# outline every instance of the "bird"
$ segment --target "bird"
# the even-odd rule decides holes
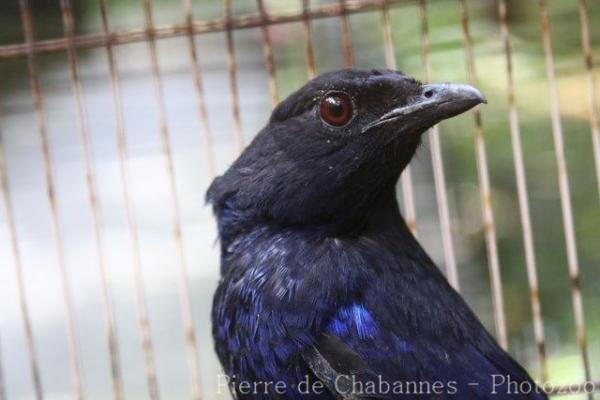
[[[474,86],[456,83],[426,84],[397,71],[381,69],[346,69],[322,73],[276,105],[267,123],[225,173],[214,180],[205,195],[216,217],[220,247],[220,278],[212,301],[212,330],[216,351],[224,373],[218,384],[226,387],[236,399],[485,399],[489,398],[540,399],[548,398],[520,364],[501,348],[414,237],[401,214],[394,189],[400,176],[419,148],[424,133],[432,126],[487,101]]]

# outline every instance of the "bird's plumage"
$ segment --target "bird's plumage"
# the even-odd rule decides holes
[[[410,233],[399,212],[394,189],[398,176],[414,154],[425,129],[482,101],[452,96],[462,102],[460,108],[437,107],[438,114],[419,104],[428,102],[431,96],[421,83],[392,71],[345,70],[322,75],[286,99],[274,110],[271,120],[228,171],[213,182],[207,196],[217,215],[221,247],[221,278],[213,304],[213,331],[217,353],[238,399],[253,399],[490,398],[495,389],[500,397],[507,397],[508,386],[494,387],[493,375],[500,375],[518,382],[532,382],[526,372],[497,344]],[[353,116],[346,126],[332,128],[319,117],[319,103],[333,91],[346,93],[352,100]],[[240,382],[284,382],[279,390],[255,385],[249,394],[241,388]],[[509,396],[513,398],[546,398],[534,393]],[[398,110],[389,118],[390,109]]]

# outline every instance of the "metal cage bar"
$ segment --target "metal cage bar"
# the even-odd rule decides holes
[[[85,172],[90,206],[93,223],[93,232],[95,244],[95,248],[101,280],[102,300],[106,323],[106,337],[110,360],[113,399],[119,399],[123,397],[123,387],[116,331],[116,323],[114,313],[112,296],[104,252],[104,243],[102,237],[101,216],[96,175],[90,139],[87,113],[84,102],[77,55],[72,43],[75,33],[71,2],[67,0],[60,0],[64,34],[69,44],[67,52],[73,95],[75,99],[80,136],[84,157]]]
[[[547,367],[545,337],[544,332],[539,294],[538,277],[529,204],[529,199],[521,141],[521,136],[514,83],[512,49],[508,24],[506,0],[498,0],[498,12],[506,64],[507,82],[507,98],[509,109],[509,119],[512,148],[517,187],[517,191],[524,247],[533,321],[534,333],[540,369],[541,381],[546,381],[548,375]]]
[[[412,179],[412,174],[410,165],[407,165],[401,175],[401,183],[405,218],[407,224],[413,235],[417,236],[416,207],[414,197],[414,191]],[[384,48],[386,64],[386,67],[393,70],[397,69],[395,54],[390,22],[389,8],[385,2],[382,8],[382,18],[383,26],[382,26],[384,41]]]
[[[342,42],[341,44],[343,52],[344,57],[345,65],[348,69],[354,65],[354,58],[352,42],[352,38],[349,20],[347,12],[346,0],[338,0],[341,20],[342,26]]]
[[[309,14],[310,8],[310,0],[302,0],[303,29],[305,41],[306,67],[307,69],[308,79],[313,79],[316,75],[316,70],[314,58],[313,46],[312,37]]]
[[[581,37],[582,49],[586,71],[589,96],[589,109],[590,126],[592,138],[593,151],[595,163],[598,188],[598,193],[600,197],[600,117],[599,115],[600,111],[598,97],[596,90],[594,74],[593,70],[594,66],[589,28],[589,24],[587,12],[588,8],[587,4],[587,0],[579,0],[578,7],[581,31]]]
[[[47,197],[49,205],[55,242],[65,309],[67,340],[68,344],[72,379],[76,398],[80,400],[84,398],[84,389],[82,379],[80,350],[76,326],[72,291],[69,281],[69,274],[65,256],[62,228],[59,215],[55,186],[55,181],[48,137],[46,118],[43,104],[41,88],[39,81],[35,55],[30,45],[30,50],[27,56],[27,60],[32,100],[33,100],[36,118],[41,145],[41,151],[43,160]],[[30,44],[34,42],[34,33],[29,0],[20,0],[19,4],[25,42]]]
[[[193,78],[197,102],[198,114],[200,121],[202,125],[203,133],[202,137],[203,141],[204,156],[206,159],[206,167],[209,178],[215,177],[215,163],[213,151],[212,136],[212,132],[209,124],[202,80],[202,74],[198,59],[196,47],[195,36],[193,32],[193,17],[191,0],[183,0],[184,13],[186,22],[188,29],[188,44],[190,55],[190,59]]]
[[[134,281],[138,319],[138,326],[140,333],[141,346],[144,354],[144,365],[146,381],[150,399],[158,399],[158,385],[156,371],[154,350],[152,341],[144,283],[136,215],[131,197],[130,184],[129,157],[128,153],[120,81],[118,73],[116,57],[112,41],[107,41],[106,48],[111,84],[115,122],[115,131],[119,162],[119,169],[129,235],[131,240]],[[110,23],[107,0],[99,0],[103,30],[107,37],[111,36],[112,31]]]
[[[492,296],[497,337],[500,344],[504,349],[508,349],[508,343],[503,295],[496,235],[492,203],[491,188],[489,178],[489,170],[480,109],[473,110],[475,129],[475,147],[484,225],[492,292]],[[465,0],[459,0],[463,35],[463,40],[466,57],[468,78],[471,84],[476,85],[477,81],[473,52],[473,47],[470,33],[468,12]]]
[[[244,147],[244,140],[242,132],[239,102],[239,93],[237,79],[237,65],[235,55],[235,50],[233,36],[233,23],[231,7],[231,0],[223,0],[226,25],[225,29],[228,54],[227,63],[227,67],[229,76],[230,88],[230,95],[232,99],[232,110],[234,133],[238,154],[241,153]]]
[[[279,99],[277,86],[275,72],[275,65],[273,57],[273,51],[269,31],[266,22],[270,19],[265,8],[263,0],[257,0],[257,4],[262,18],[263,18],[263,23],[261,27],[264,59],[268,77],[268,88],[269,90],[272,108],[274,108],[279,103]]]
[[[540,15],[542,23],[541,32],[544,50],[547,78],[550,91],[550,111],[558,177],[559,189],[566,245],[568,267],[571,281],[571,290],[575,319],[577,342],[580,350],[586,382],[591,380],[590,363],[587,348],[587,343],[579,269],[579,265],[574,226],[568,174],[565,155],[563,133],[560,112],[553,54],[550,33],[550,22],[546,0],[539,0]]]
[[[176,185],[174,164],[170,142],[170,136],[166,114],[165,102],[156,43],[152,36],[147,43],[150,53],[155,92],[158,109],[157,115],[162,147],[162,151],[165,163],[169,188],[173,235],[176,247],[178,271],[178,282],[184,337],[186,346],[192,386],[192,399],[197,400],[201,399],[200,369],[198,349],[193,319],[192,305],[188,279],[187,267],[183,243],[181,223],[181,214]],[[143,0],[146,29],[154,29],[151,0]]]
[[[19,242],[17,233],[13,206],[8,179],[7,166],[5,160],[5,152],[3,140],[3,133],[0,129],[0,181],[6,221],[8,228],[12,253],[14,273],[17,287],[18,299],[27,349],[31,377],[36,400],[41,400],[43,396],[43,392],[37,351],[29,309],[29,305],[27,299],[21,254],[18,242]],[[1,110],[0,112],[0,122],[1,120]]]
[[[294,22],[300,22],[305,18],[312,20],[363,12],[373,10],[379,10],[381,6],[381,0],[345,0],[344,8],[339,4],[326,4],[313,7],[306,13],[284,13],[272,14],[267,22],[259,15],[247,15],[234,18],[231,15],[231,0],[223,0],[226,11],[224,17],[205,21],[193,21],[193,33],[197,34],[227,31],[260,27],[264,25],[282,24]],[[72,44],[77,48],[102,47],[110,40],[114,44],[122,44],[147,41],[151,38],[157,39],[188,35],[189,27],[187,23],[145,28],[140,28],[111,33],[110,37],[103,33],[86,34],[77,36]],[[64,38],[27,42],[11,45],[0,46],[0,59],[24,57],[31,53],[38,54],[66,50],[68,44]],[[411,2],[413,0],[386,0],[386,4],[392,5]]]
[[[429,134],[434,182],[442,239],[446,273],[450,284],[458,291],[460,287],[459,279],[454,250],[453,240],[448,199],[441,144],[439,137],[439,127],[435,126],[429,130]],[[430,44],[427,11],[427,4],[426,0],[419,0],[419,8],[421,27],[421,44],[425,74],[425,79],[430,82],[432,75],[432,70],[430,56]]]

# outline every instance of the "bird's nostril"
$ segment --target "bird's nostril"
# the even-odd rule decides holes
[[[424,92],[424,96],[427,98],[431,98],[432,97],[434,93],[432,89],[428,90]]]

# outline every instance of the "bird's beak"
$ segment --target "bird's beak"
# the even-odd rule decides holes
[[[417,127],[426,128],[434,125],[442,120],[447,119],[462,113],[481,103],[487,103],[486,99],[479,90],[469,85],[464,84],[446,83],[439,84],[426,84],[421,86],[421,93],[416,96],[407,104],[401,107],[394,108],[363,128],[363,133],[376,127],[396,122],[401,122],[401,126],[405,128],[413,128]]]

